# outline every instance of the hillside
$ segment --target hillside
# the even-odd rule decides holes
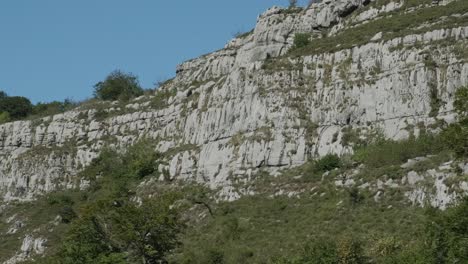
[[[91,100],[52,116],[28,118],[0,125],[0,262],[11,264],[27,261],[34,263],[158,263],[153,261],[180,263],[462,263],[468,259],[466,239],[467,205],[463,198],[468,192],[468,118],[468,2],[464,0],[326,0],[303,8],[272,7],[260,16],[254,29],[233,39],[222,49],[178,65],[175,79],[166,81],[154,92],[126,101]],[[145,224],[141,221],[155,224],[141,237],[137,236]]]

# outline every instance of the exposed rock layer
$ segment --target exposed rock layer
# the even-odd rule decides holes
[[[139,98],[127,105],[100,103],[97,107],[107,113],[105,118],[100,118],[103,111],[84,106],[73,111],[39,120],[14,122],[0,126],[0,195],[6,200],[28,200],[39,194],[63,187],[87,186],[75,176],[95,158],[104,145],[128,146],[143,137],[153,138],[159,141],[158,151],[168,154],[166,164],[160,168],[166,177],[204,182],[213,187],[223,187],[221,193],[227,199],[235,199],[240,195],[231,186],[234,181],[247,178],[259,168],[279,169],[302,164],[308,159],[332,152],[342,154],[352,151],[352,143],[342,141],[344,135],[358,129],[362,138],[379,131],[390,139],[401,139],[437,123],[437,120],[453,121],[452,106],[455,89],[468,84],[468,58],[459,55],[459,47],[468,44],[468,27],[458,26],[432,30],[428,28],[424,33],[401,36],[386,40],[379,33],[366,44],[333,52],[292,58],[284,56],[292,46],[296,33],[311,33],[313,38],[327,37],[317,33],[329,29],[329,36],[338,34],[352,23],[364,23],[402,7],[400,1],[376,8],[361,8],[370,1],[352,0],[328,0],[295,13],[281,8],[271,8],[258,18],[257,25],[252,33],[232,40],[224,49],[184,63],[177,68],[176,78],[162,86],[154,96]]]

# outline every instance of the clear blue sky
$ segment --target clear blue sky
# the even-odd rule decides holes
[[[240,31],[247,31],[254,27],[258,15],[273,5],[287,5],[287,0],[187,0],[181,1],[167,0],[18,0],[1,0],[0,5],[0,88],[10,95],[26,96],[34,102],[70,99],[81,100],[92,96],[93,85],[107,76],[111,71],[118,69],[138,75],[143,88],[152,88],[154,82],[175,76],[175,66],[188,59],[222,48],[232,37],[233,33]]]

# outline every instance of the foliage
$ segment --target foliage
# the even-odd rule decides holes
[[[468,259],[468,198],[466,198],[457,206],[449,209],[445,212],[431,212],[433,213],[432,217],[433,219],[428,226],[428,232],[430,235],[430,243],[432,254],[432,256],[437,263],[461,263]]]
[[[367,252],[373,245],[372,237],[386,237],[393,236],[405,246],[402,250],[420,243],[418,239],[423,237],[425,220],[424,210],[392,202],[393,208],[386,208],[390,205],[385,200],[382,205],[367,198],[359,204],[352,206],[346,199],[347,193],[331,189],[321,188],[317,191],[326,193],[324,197],[312,196],[310,192],[302,194],[300,198],[277,197],[271,198],[260,195],[244,197],[237,201],[220,203],[214,211],[214,217],[206,219],[201,225],[194,226],[188,229],[181,246],[176,252],[173,262],[178,263],[184,258],[189,263],[217,263],[206,261],[214,256],[223,263],[270,263],[311,263],[365,263],[368,258],[377,259],[376,255]],[[336,206],[340,201],[344,201],[341,206]]]
[[[48,103],[38,103],[34,106],[30,101],[30,100],[24,97],[14,96],[9,96],[4,92],[0,90],[0,124],[21,119],[34,117],[35,118],[61,113],[73,108],[78,104],[67,99],[62,102],[56,101]]]
[[[151,106],[156,109],[161,109],[167,106],[169,98],[173,97],[177,94],[177,90],[175,89],[170,89],[169,87],[165,88],[164,86],[157,90],[155,95],[151,102]]]
[[[33,106],[30,101],[30,100],[24,97],[17,96],[13,96],[11,97],[7,96],[7,97],[0,98],[0,112],[7,112],[11,118],[16,119],[23,118],[32,113],[33,107]]]
[[[37,116],[49,116],[65,112],[77,106],[77,103],[75,103],[68,99],[67,99],[62,102],[58,101],[48,102],[50,103],[44,103],[40,102],[36,104],[33,108],[32,114],[36,115]]]
[[[408,139],[399,141],[395,141],[383,139],[379,139],[378,141],[367,146],[361,147],[357,149],[353,157],[356,161],[364,164],[370,167],[380,167],[390,165],[397,165],[406,162],[408,159],[421,156],[438,153],[446,148],[445,142],[438,136],[424,133],[417,138],[411,137]]]
[[[314,166],[314,170],[317,172],[324,172],[333,170],[333,169],[341,167],[341,160],[337,155],[333,154],[328,154],[316,161],[315,160]]]
[[[143,90],[140,85],[136,76],[130,73],[125,73],[121,71],[117,70],[108,75],[104,81],[97,83],[94,87],[95,89],[94,94],[96,98],[103,100],[128,100],[135,97],[143,95]]]
[[[323,173],[339,168],[343,165],[341,158],[334,154],[328,154],[323,157],[319,159],[309,162],[300,167],[295,173],[300,174],[304,174],[308,181],[313,180],[320,180]]]
[[[447,147],[454,151],[458,157],[464,157],[468,156],[468,121],[466,119],[459,123],[452,124],[445,129],[441,134]]]
[[[292,258],[282,258],[273,262],[279,264],[300,264],[304,263],[313,264],[339,264],[339,256],[336,241],[333,240],[326,237],[323,237],[307,243],[306,244],[303,250],[298,257]]]
[[[81,211],[80,219],[74,222],[56,257],[65,263],[113,263],[117,262],[128,263],[136,263],[143,259],[145,263],[159,263],[164,260],[166,254],[178,244],[177,235],[182,227],[178,219],[178,210],[172,206],[178,197],[172,193],[158,196],[153,199],[143,201],[141,206],[129,201],[119,205],[115,201],[103,199],[84,207]]]
[[[468,87],[462,87],[457,90],[455,94],[454,107],[458,114],[463,118],[468,116]]]
[[[294,39],[294,41],[292,49],[300,49],[307,46],[311,43],[310,38],[311,37],[310,34],[304,33],[296,33]]]
[[[458,114],[459,122],[450,125],[442,131],[441,135],[447,147],[454,151],[458,157],[468,157],[468,140],[466,140],[468,137],[468,87],[462,87],[457,90],[455,94],[454,106],[455,110]]]
[[[107,148],[82,172],[82,176],[91,181],[91,187],[78,199],[62,193],[49,195],[47,199],[49,205],[61,208],[58,212],[62,219],[63,223],[70,225],[69,231],[63,239],[56,253],[43,260],[47,263],[74,263],[78,264],[93,263],[163,263],[168,253],[178,245],[178,235],[184,226],[179,215],[181,206],[175,206],[176,201],[181,200],[181,195],[177,192],[167,191],[159,193],[149,198],[143,198],[141,202],[136,202],[133,198],[136,185],[146,176],[157,176],[157,166],[159,157],[154,150],[155,144],[148,140],[141,140],[122,153]]]
[[[10,121],[10,114],[7,112],[0,112],[0,124],[2,124]]]

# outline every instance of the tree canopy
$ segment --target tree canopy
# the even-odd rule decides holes
[[[108,75],[104,81],[98,83],[93,87],[95,88],[94,95],[97,98],[103,100],[128,100],[135,97],[139,96],[143,94],[143,90],[140,85],[136,76],[130,73],[125,73],[119,70],[116,70]]]
[[[7,96],[4,92],[0,92],[0,112],[7,112],[10,116],[10,117],[15,119],[19,118],[23,118],[30,114],[33,110],[33,106],[29,99],[25,98],[26,97],[15,96],[11,97]]]

